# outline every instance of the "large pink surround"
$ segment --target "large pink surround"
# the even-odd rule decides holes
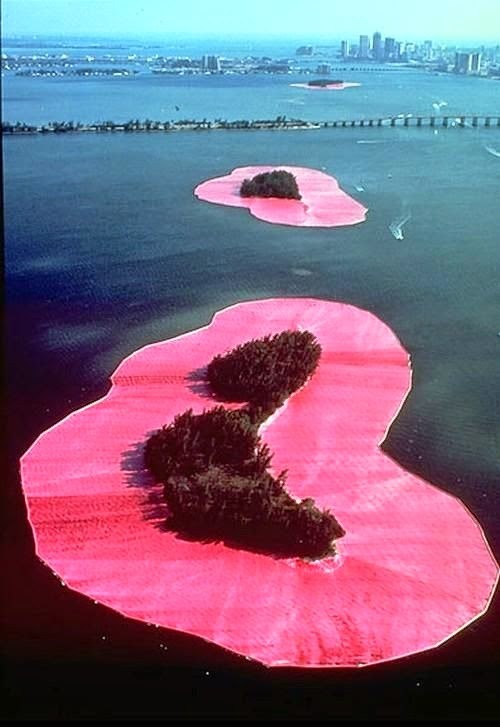
[[[331,227],[356,224],[365,220],[367,208],[341,190],[336,179],[323,172],[308,168],[278,165],[280,166],[256,166],[235,168],[229,175],[212,179],[199,184],[193,192],[201,200],[224,205],[248,208],[252,215],[267,222],[297,226],[316,227]],[[250,197],[241,197],[239,193],[240,187],[244,179],[251,178],[259,173],[278,169],[291,172],[296,178],[302,200]]]
[[[361,86],[361,84],[356,82],[342,82],[335,84],[327,84],[323,86],[315,85],[310,85],[307,83],[296,83],[288,84],[292,87],[305,88],[311,90],[342,90],[346,88],[357,87]]]
[[[216,314],[210,325],[173,339],[146,346],[124,359],[112,376],[112,386],[106,397],[72,414],[39,437],[21,460],[22,481],[38,555],[71,588],[131,618],[190,633],[268,665],[314,667],[367,665],[436,647],[487,610],[499,571],[478,524],[460,501],[406,471],[380,450],[379,444],[409,389],[411,377],[407,354],[389,328],[370,313],[348,305],[313,299],[269,299],[235,305]],[[323,350],[318,370],[309,383],[293,395],[262,431],[274,454],[274,470],[289,469],[288,488],[296,497],[312,496],[321,507],[331,508],[348,533],[338,543],[338,556],[317,562],[274,558],[224,546],[184,541],[157,527],[164,514],[148,515],[152,497],[160,490],[140,468],[140,448],[148,434],[190,406],[198,413],[214,403],[205,398],[204,384],[194,382],[190,372],[205,367],[212,357],[244,341],[287,329],[308,329],[316,335]]]

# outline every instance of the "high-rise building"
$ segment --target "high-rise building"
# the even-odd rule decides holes
[[[431,61],[433,58],[433,52],[432,41],[430,40],[425,40],[424,43],[424,49],[423,54],[424,60]]]
[[[360,35],[359,40],[359,47],[358,56],[360,59],[364,59],[368,58],[369,52],[369,37],[366,35]]]
[[[395,38],[386,37],[384,44],[384,60],[393,60],[395,52]]]
[[[376,60],[383,60],[382,43],[382,37],[380,32],[376,32],[373,34],[372,47],[372,57]]]
[[[220,72],[221,68],[220,62],[220,58],[218,56],[210,55],[203,55],[202,60],[202,70],[207,71]]]
[[[455,61],[454,72],[461,74],[479,73],[481,61],[481,53],[456,52],[455,57]]]
[[[341,54],[342,58],[346,58],[349,57],[350,50],[349,41],[345,40],[344,40],[342,41],[341,42]]]
[[[415,43],[409,42],[408,41],[405,45],[404,50],[404,55],[406,59],[407,60],[411,60],[415,58],[417,49]]]
[[[470,72],[470,54],[463,52],[455,52],[455,60],[454,71],[457,73],[466,73]]]
[[[474,73],[479,73],[481,64],[481,53],[477,52],[471,54],[472,58],[471,59],[471,72]]]
[[[331,65],[327,63],[322,63],[317,66],[317,73],[323,75],[329,75],[331,72]]]

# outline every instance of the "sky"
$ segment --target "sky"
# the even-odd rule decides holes
[[[268,35],[308,39],[323,37],[355,39],[361,34],[371,35],[376,30],[401,40],[421,40],[429,38],[437,41],[456,40],[488,41],[500,44],[500,0],[352,0],[219,0],[1,0],[2,35],[130,35],[136,37],[148,34],[177,33],[195,35],[246,36]]]

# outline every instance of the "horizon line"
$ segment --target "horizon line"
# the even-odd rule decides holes
[[[333,43],[360,37],[359,33],[327,34],[318,33],[314,35],[301,33],[256,32],[249,34],[244,31],[227,31],[223,32],[209,31],[202,33],[186,30],[126,32],[115,33],[111,31],[102,30],[98,32],[85,31],[80,33],[57,32],[53,33],[45,32],[0,32],[0,37],[4,40],[11,40],[28,39],[32,40],[53,39],[108,39],[125,40],[152,38],[159,39],[173,37],[183,37],[191,39],[218,38],[226,40],[251,41],[256,40],[295,41],[314,45],[314,41],[329,41]],[[485,37],[462,37],[454,36],[447,37],[441,36],[433,38],[428,34],[424,36],[405,36],[403,42],[423,42],[427,40],[437,43],[451,42],[455,43],[462,42],[500,45],[500,39]],[[381,32],[382,37],[397,37],[393,35],[385,36],[382,31],[375,31],[361,34],[370,36],[377,32]]]

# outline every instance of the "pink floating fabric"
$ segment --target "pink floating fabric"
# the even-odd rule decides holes
[[[392,331],[373,315],[350,305],[312,299],[269,299],[235,305],[216,314],[210,325],[174,339],[146,346],[124,359],[112,376],[112,387],[104,398],[72,414],[38,438],[21,460],[22,481],[38,554],[68,586],[130,618],[193,634],[270,666],[332,667],[368,665],[432,648],[449,638],[487,610],[499,572],[479,525],[460,501],[404,470],[377,446],[408,392],[411,378],[407,355]],[[152,496],[160,489],[141,468],[140,448],[148,434],[191,406],[196,413],[214,404],[204,397],[204,384],[193,382],[191,372],[206,366],[214,355],[231,349],[243,341],[288,329],[311,330],[323,348],[318,372],[262,428],[262,436],[274,452],[274,470],[289,469],[288,488],[297,497],[313,496],[319,506],[330,508],[348,533],[338,543],[338,555],[315,562],[274,558],[224,546],[184,541],[158,527],[166,512],[148,513]]]
[[[365,220],[367,209],[340,188],[336,179],[320,171],[308,168],[278,165],[280,166],[256,166],[235,168],[229,175],[205,181],[195,188],[194,193],[199,199],[213,203],[246,208],[257,218],[272,223],[311,227],[332,227],[356,224]],[[302,200],[250,197],[241,197],[239,193],[240,187],[244,179],[251,178],[257,174],[278,169],[287,171],[295,175]]]
[[[296,83],[288,84],[292,87],[304,88],[312,90],[342,90],[346,88],[357,87],[361,86],[361,83],[351,82],[342,82],[340,83],[327,84],[323,86],[315,85],[310,85],[306,83]]]

